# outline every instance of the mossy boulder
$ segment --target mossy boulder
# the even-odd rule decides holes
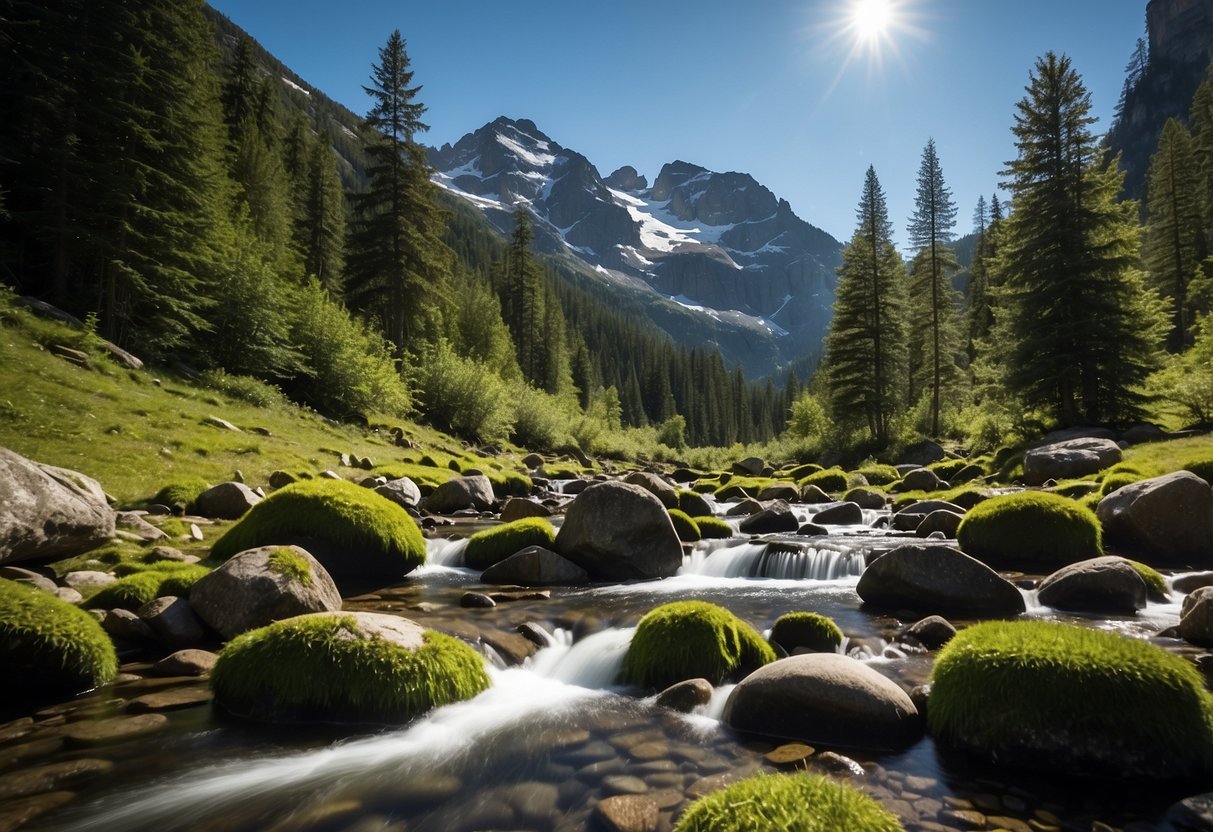
[[[894,466],[883,464],[868,464],[857,469],[856,473],[864,477],[868,484],[874,486],[883,486],[890,485],[901,479],[901,475]]]
[[[842,642],[843,633],[832,619],[819,613],[809,612],[794,612],[782,615],[773,624],[770,636],[770,641],[782,647],[786,653],[792,654],[798,650],[813,652],[834,652]]]
[[[192,477],[172,481],[163,486],[151,499],[150,503],[162,505],[174,510],[178,513],[184,513],[191,510],[195,501],[199,496],[210,488],[209,482],[197,477]]]
[[[702,516],[692,518],[695,522],[703,539],[726,539],[734,536],[734,530],[725,520],[712,516]]]
[[[1051,493],[1026,491],[992,498],[977,505],[968,511],[957,532],[957,538],[963,551],[980,560],[997,565],[1039,565],[1058,566],[1094,557],[1102,553],[1101,526],[1093,511],[1074,501]]]
[[[211,557],[226,559],[242,551],[270,545],[297,545],[315,556],[341,587],[343,579],[357,578],[389,580],[402,577],[425,562],[426,548],[419,529],[405,509],[368,489],[340,480],[318,479],[291,484],[275,492],[255,506],[214,544]]]
[[[74,694],[108,683],[117,673],[117,659],[112,642],[92,615],[42,590],[6,579],[0,579],[0,663],[9,682],[0,687],[0,702],[36,701],[45,697]]]
[[[690,517],[711,516],[715,513],[713,505],[702,495],[693,491],[681,490],[678,493],[678,508]]]
[[[984,622],[961,631],[941,652],[934,666],[928,720],[935,740],[998,763],[1070,775],[1126,779],[1206,779],[1213,775],[1213,704],[1194,665],[1147,642],[1107,632],[1044,621]]]
[[[832,468],[813,473],[799,480],[797,485],[803,488],[808,485],[813,485],[828,493],[839,493],[847,490],[849,481],[846,472],[838,468]]]
[[[1203,569],[1213,565],[1213,490],[1207,482],[1192,472],[1180,471],[1163,476],[1144,480],[1123,487],[1101,499],[1097,511],[1110,547],[1148,562],[1191,565]]]
[[[556,533],[550,522],[544,518],[533,517],[517,520],[475,533],[468,540],[464,555],[464,563],[467,567],[482,571],[531,546],[537,546],[549,549],[553,547]]]
[[[791,830],[805,832],[901,832],[903,827],[895,816],[883,808],[877,801],[845,783],[806,773],[758,775],[740,781],[704,797],[692,804],[675,827],[675,832],[753,832],[757,830]]]
[[[693,519],[684,512],[678,509],[669,509],[669,513],[670,517],[680,541],[687,542],[695,542],[701,539],[702,535],[698,525]]]
[[[244,634],[231,641],[220,653],[210,680],[217,704],[236,716],[264,722],[401,723],[418,718],[433,708],[474,697],[490,685],[482,659],[472,648],[454,638],[427,630],[407,619],[389,615],[360,612],[328,612],[294,617]]]
[[[89,609],[122,609],[134,611],[159,597],[170,596],[187,596],[195,583],[211,571],[205,566],[175,562],[162,562],[148,565],[146,569],[135,571],[106,586],[85,601],[84,606]]]
[[[740,677],[776,659],[774,651],[755,630],[726,609],[710,603],[698,601],[683,601],[663,605],[649,612],[640,621],[624,659],[621,675],[622,682],[651,690],[660,690],[687,679],[704,678],[715,684]]]
[[[1078,479],[1097,473],[1122,461],[1122,452],[1118,444],[1110,439],[1097,437],[1082,437],[1049,444],[1028,450],[1023,457],[1024,481],[1031,486],[1041,485],[1049,480]]]
[[[1147,604],[1148,589],[1144,578],[1129,560],[1113,556],[1104,556],[1064,566],[1043,580],[1038,589],[1038,600],[1045,606],[1076,612],[1117,615],[1133,615]]]

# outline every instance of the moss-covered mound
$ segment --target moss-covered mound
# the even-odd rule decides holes
[[[958,474],[970,464],[966,459],[945,459],[928,465],[927,468],[932,471],[940,478],[944,480],[950,480]]]
[[[92,615],[37,588],[0,578],[0,663],[9,682],[0,686],[0,703],[35,700],[47,696],[79,693],[106,683],[117,673],[117,659],[112,642]]]
[[[368,489],[340,480],[318,479],[294,483],[275,492],[252,508],[214,544],[211,556],[225,560],[244,550],[275,544],[297,544],[314,555],[334,577],[397,578],[425,563],[426,547],[417,525],[403,508]]]
[[[1119,489],[1144,479],[1144,475],[1139,474],[1126,471],[1120,471],[1105,476],[1098,489],[1099,496],[1105,496]]]
[[[1146,585],[1149,600],[1162,603],[1168,602],[1170,595],[1169,588],[1165,577],[1155,569],[1141,562],[1129,559],[1128,562],[1141,578]]]
[[[989,499],[975,506],[967,513],[957,532],[957,538],[963,551],[976,558],[996,565],[1023,564],[1063,565],[1097,556],[1102,552],[1100,524],[1094,513],[1087,507],[1071,499],[1045,492],[1020,492]]]
[[[500,498],[511,496],[524,497],[531,493],[533,487],[533,483],[529,476],[513,471],[489,471],[487,474],[493,487],[494,494]]]
[[[1206,778],[1213,775],[1213,701],[1205,691],[1199,673],[1190,663],[1144,641],[1081,627],[1041,621],[986,622],[961,631],[941,652],[934,667],[928,716],[932,734],[938,740],[992,760],[1082,776],[1169,778]]]
[[[805,477],[823,470],[823,466],[813,463],[803,464],[791,469],[787,474],[789,479],[797,481]]]
[[[789,655],[799,648],[815,652],[834,652],[842,642],[843,633],[831,618],[814,612],[794,612],[783,615],[776,620],[771,630],[770,641],[782,647]]]
[[[725,521],[712,515],[692,518],[696,524],[703,539],[723,539],[732,537],[735,533],[731,526]]]
[[[206,481],[200,478],[195,477],[172,481],[161,488],[151,500],[150,503],[163,505],[181,512],[188,511],[199,496],[211,486]]]
[[[187,596],[191,586],[210,572],[209,568],[200,565],[171,562],[152,564],[146,569],[131,572],[113,583],[103,587],[85,602],[84,606],[89,609],[124,609],[134,611],[156,598],[164,596]],[[128,562],[124,571],[141,564],[132,564]]]
[[[464,555],[464,563],[467,567],[483,571],[529,546],[540,546],[552,550],[555,539],[555,530],[547,519],[532,517],[514,521],[475,533],[468,540]]]
[[[697,522],[680,509],[669,509],[668,512],[680,541],[687,542],[694,542],[700,540],[703,536]]]
[[[848,784],[805,773],[760,775],[745,779],[696,801],[683,815],[675,827],[675,832],[754,832],[758,830],[794,830],[800,832],[899,832],[904,829],[896,817],[881,807],[878,802]]]
[[[651,611],[641,619],[624,659],[621,678],[624,683],[657,690],[688,679],[704,678],[715,684],[744,675],[776,659],[775,653],[756,631],[728,610],[710,603],[698,601],[683,601],[664,605]]]
[[[901,476],[894,466],[881,464],[869,464],[858,468],[856,472],[864,477],[869,485],[878,486],[890,485],[900,480]]]
[[[405,723],[436,707],[471,698],[490,686],[482,658],[458,639],[423,629],[409,620],[369,613],[320,613],[283,620],[235,638],[221,651],[210,679],[217,704],[236,715],[260,721],[283,722]]]
[[[833,468],[820,471],[809,475],[798,481],[798,485],[802,488],[807,485],[814,485],[829,493],[838,493],[846,490],[849,482],[847,473],[838,468]]]

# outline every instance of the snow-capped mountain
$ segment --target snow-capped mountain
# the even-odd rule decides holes
[[[830,318],[841,243],[794,215],[789,205],[744,173],[717,173],[680,161],[664,165],[650,189],[645,177],[625,166],[604,179],[588,159],[545,136],[532,121],[501,118],[451,144],[429,152],[436,183],[479,207],[504,233],[513,230],[513,212],[522,205],[534,214],[537,240],[541,250],[574,255],[608,281],[656,294],[692,312],[774,341],[775,353],[787,360],[819,348]]]

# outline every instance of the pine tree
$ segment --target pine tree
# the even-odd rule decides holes
[[[371,161],[367,171],[370,181],[367,192],[355,195],[356,217],[352,230],[346,272],[346,294],[353,305],[378,318],[399,355],[427,325],[426,315],[440,306],[437,301],[445,297],[451,254],[443,239],[446,218],[438,206],[424,150],[415,142],[415,134],[428,128],[420,119],[426,108],[416,99],[420,86],[410,86],[414,76],[402,37],[397,29],[379,51],[379,62],[372,67],[371,85],[363,87],[374,103],[365,120],[370,131],[366,152]]]
[[[513,336],[519,365],[525,380],[533,386],[541,388],[545,386],[544,335],[545,309],[540,272],[530,250],[534,235],[529,210],[520,206],[514,213],[515,225],[509,248],[503,284],[502,305],[503,317]]]
[[[893,418],[901,406],[900,381],[904,359],[902,286],[905,268],[892,242],[885,197],[873,167],[868,169],[858,210],[858,226],[849,244],[844,248],[833,318],[827,338],[826,355],[831,412],[835,422],[865,423],[873,439],[882,447],[889,443]]]
[[[1164,127],[1148,175],[1148,218],[1143,255],[1143,261],[1149,274],[1151,286],[1171,302],[1172,324],[1167,341],[1170,352],[1181,352],[1191,341],[1191,320],[1187,306],[1187,288],[1199,265],[1198,255],[1203,246],[1202,218],[1199,200],[1199,179],[1191,137],[1178,121],[1170,118]]]
[[[319,140],[314,142],[307,167],[306,196],[303,206],[303,214],[299,225],[305,273],[316,276],[334,298],[340,296],[344,266],[346,224],[344,198],[333,152],[327,144]]]
[[[1044,408],[1065,426],[1142,418],[1145,399],[1139,387],[1157,361],[1158,305],[1153,295],[1143,291],[1140,273],[1136,270],[1140,249],[1134,202],[1116,202],[1123,180],[1114,162],[1102,169],[1096,162],[1098,144],[1091,133],[1090,96],[1068,58],[1050,53],[1037,61],[1024,99],[1018,103],[1013,131],[1019,156],[1007,164],[1015,210],[1006,221],[1002,257],[1009,307],[1008,382],[1028,406]]]
[[[948,245],[954,238],[953,231],[957,210],[945,182],[933,139],[924,148],[918,176],[915,209],[908,226],[910,243],[919,251],[910,294],[916,310],[911,315],[914,333],[911,338],[922,337],[917,334],[923,325],[928,326],[924,356],[930,371],[927,387],[931,392],[931,435],[939,437],[941,402],[945,385],[955,380],[955,359],[952,352],[955,304],[951,287],[951,276],[958,268],[955,256]]]

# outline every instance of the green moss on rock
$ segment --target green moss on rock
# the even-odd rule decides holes
[[[405,619],[401,624],[422,634],[414,649],[367,632],[365,615],[320,613],[283,620],[234,638],[220,653],[210,679],[217,703],[233,714],[260,721],[301,722],[403,723],[417,718],[434,708],[473,697],[490,686],[482,658],[458,639],[420,628]]]
[[[252,508],[213,545],[212,557],[225,560],[242,551],[263,546],[297,544],[314,555],[331,574],[389,578],[402,576],[425,562],[426,548],[418,526],[404,509],[371,490],[340,480],[317,479],[295,483],[278,490]]]
[[[1097,556],[1102,552],[1101,527],[1094,513],[1082,504],[1058,495],[1044,492],[1020,492],[989,499],[973,507],[966,515],[957,532],[957,538],[963,551],[974,557],[997,565],[1024,564],[1063,565]]]
[[[961,631],[941,652],[934,667],[928,716],[932,734],[938,740],[1000,763],[1050,769],[1064,774],[1126,778],[1206,778],[1213,774],[1213,703],[1193,665],[1145,641],[1093,629],[1042,621],[986,622]]]
[[[1169,590],[1167,582],[1164,576],[1152,567],[1138,561],[1128,559],[1128,562],[1141,578],[1146,585],[1149,599],[1153,601],[1166,602],[1169,598]]]
[[[188,511],[199,496],[211,486],[200,478],[194,477],[175,480],[163,486],[149,502]]]
[[[1143,475],[1126,471],[1121,471],[1105,476],[1100,485],[1098,491],[1101,497],[1109,494],[1119,489],[1139,481],[1145,478]]]
[[[703,516],[693,518],[703,539],[726,539],[734,536],[735,532],[727,522],[714,516]]]
[[[126,571],[132,566],[148,566],[148,568],[130,572],[113,583],[103,587],[83,604],[87,609],[124,609],[134,611],[158,597],[167,596],[187,596],[191,586],[210,572],[209,568],[196,564],[187,564],[176,562],[165,562],[149,565],[128,563],[122,571]]]
[[[73,694],[108,683],[117,673],[117,659],[112,642],[92,615],[40,589],[0,578],[0,658],[8,683],[0,687],[0,702],[30,701],[49,696]]]
[[[663,605],[651,611],[641,619],[624,659],[621,677],[624,683],[658,690],[687,679],[704,678],[715,684],[744,675],[776,659],[774,651],[753,628],[722,607],[702,601],[682,601]]]
[[[669,509],[668,513],[680,541],[687,542],[696,542],[702,538],[702,533],[696,521],[680,509]]]
[[[533,488],[533,483],[529,476],[513,471],[488,471],[487,475],[492,485],[495,496],[502,498],[513,496],[521,497],[529,495]]]
[[[856,472],[864,477],[869,485],[878,486],[890,485],[900,480],[901,476],[894,466],[882,464],[870,464],[858,468]]]
[[[809,612],[793,612],[780,616],[772,626],[770,641],[783,647],[790,654],[797,648],[803,648],[816,652],[834,652],[842,642],[843,633],[832,619],[819,613]]]
[[[797,773],[793,774],[760,774],[740,781],[698,800],[684,813],[675,827],[675,832],[753,832],[757,830],[794,830],[800,832],[901,832],[903,827],[895,816],[886,810],[875,800],[849,785],[818,775]]]
[[[831,468],[811,474],[798,481],[798,486],[802,488],[807,485],[814,485],[829,493],[839,493],[847,490],[849,482],[847,473],[838,468]]]
[[[555,539],[555,531],[550,522],[542,518],[524,518],[478,532],[469,537],[464,554],[464,563],[469,568],[483,570],[530,546],[540,546],[552,550]]]
[[[310,587],[313,583],[313,576],[310,564],[291,547],[276,547],[268,556],[267,565],[270,571],[292,580],[305,587]]]

